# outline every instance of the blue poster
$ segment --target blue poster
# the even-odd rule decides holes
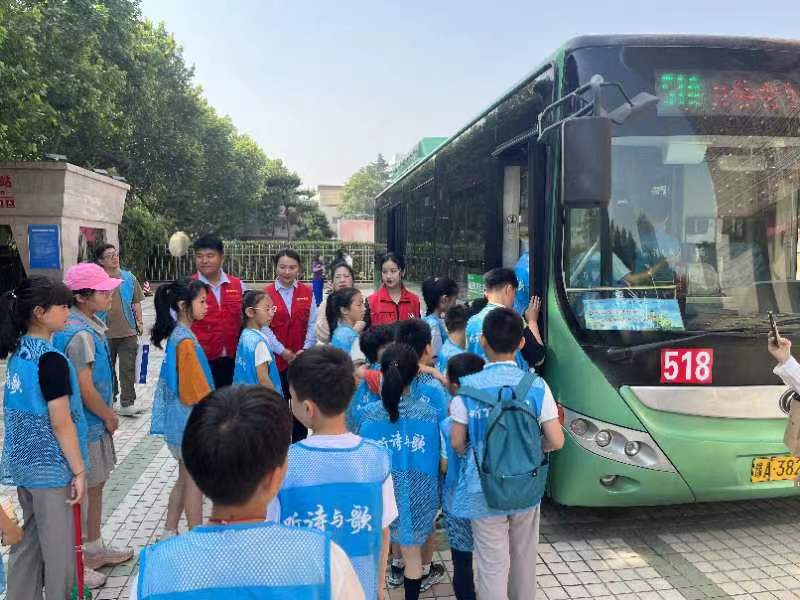
[[[30,224],[28,227],[28,244],[30,269],[61,269],[60,233],[58,225],[38,225]]]
[[[594,299],[585,301],[585,320],[587,329],[594,330],[640,331],[677,330],[684,330],[684,325],[677,299],[627,298],[612,298],[610,299]]]

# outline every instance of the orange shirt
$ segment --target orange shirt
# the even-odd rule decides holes
[[[187,339],[180,342],[177,349],[177,355],[179,386],[179,394],[181,403],[186,406],[192,406],[200,401],[212,391],[203,369],[199,362],[193,340]]]

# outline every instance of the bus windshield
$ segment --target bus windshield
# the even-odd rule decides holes
[[[774,77],[719,73],[655,71],[652,80],[661,101],[635,128],[621,128],[612,142],[612,196],[609,208],[571,209],[566,214],[563,242],[563,278],[568,304],[579,326],[586,331],[696,332],[701,331],[765,331],[767,324],[766,311],[774,311],[786,325],[800,309],[800,287],[798,261],[798,218],[800,214],[800,94],[797,85]]]

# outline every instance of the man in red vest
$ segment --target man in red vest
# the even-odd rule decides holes
[[[265,291],[272,299],[276,308],[276,312],[270,324],[271,329],[277,339],[278,345],[270,345],[276,356],[276,360],[285,396],[289,399],[289,388],[286,376],[289,363],[293,361],[296,355],[316,344],[314,328],[316,321],[317,308],[311,286],[297,281],[303,261],[299,254],[291,249],[283,249],[277,253],[274,259],[277,277],[275,282],[266,286]],[[293,441],[304,439],[307,435],[307,429],[295,418],[292,437]]]
[[[236,351],[241,327],[243,286],[241,280],[224,272],[222,268],[224,260],[224,249],[222,240],[214,234],[205,234],[194,243],[195,261],[198,272],[193,275],[193,279],[198,279],[209,286],[210,292],[207,297],[208,311],[204,319],[194,322],[192,329],[208,359],[216,388],[232,385]]]

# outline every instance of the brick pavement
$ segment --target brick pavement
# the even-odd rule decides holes
[[[541,541],[539,549],[539,599],[553,600],[577,598],[666,600],[711,598],[800,599],[800,537],[797,532],[800,498],[745,503],[727,503],[631,509],[569,509],[544,502]],[[115,440],[119,463],[106,487],[103,536],[117,545],[129,545],[137,550],[156,539],[163,527],[168,493],[177,474],[177,465],[160,439],[148,436],[149,413],[136,418],[123,418]],[[137,571],[136,561],[105,570],[109,577],[106,586],[95,593],[95,598],[127,598],[128,588]],[[148,385],[137,387],[139,401],[149,408],[162,354],[152,348]],[[453,599],[453,591],[448,581],[423,594],[423,598]],[[451,570],[445,538],[441,536],[439,557]],[[389,593],[391,600],[402,598],[402,587]],[[152,304],[145,303],[145,317],[152,320]],[[12,488],[0,488],[0,495],[14,494]],[[0,382],[5,380],[4,365],[0,362]],[[2,549],[3,557],[7,561],[7,548]]]

